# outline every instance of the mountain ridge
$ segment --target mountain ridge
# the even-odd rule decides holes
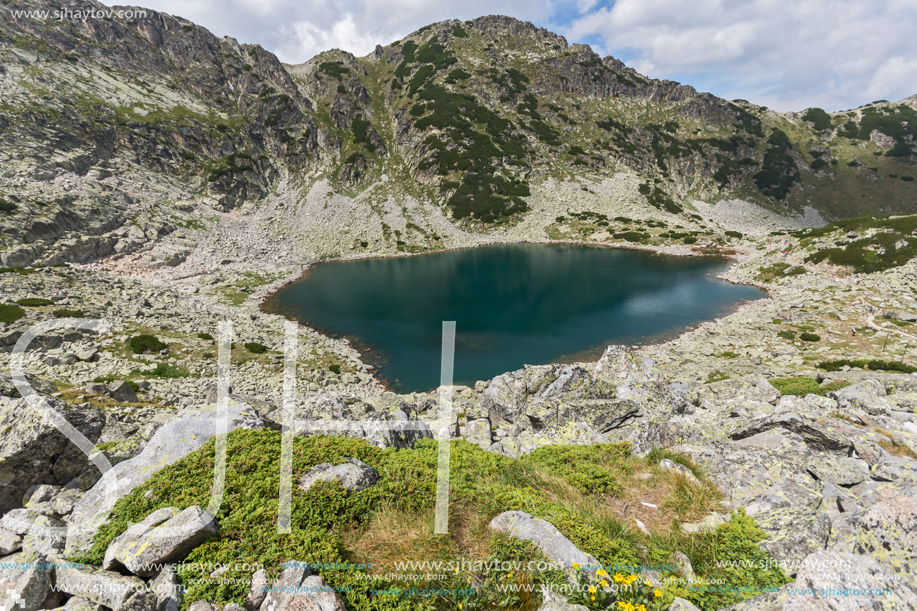
[[[431,24],[361,58],[340,50],[323,51],[303,64],[287,65],[260,47],[217,36],[187,20],[148,10],[146,18],[51,22],[12,16],[14,10],[107,8],[90,0],[69,0],[59,5],[35,0],[6,0],[2,6],[11,16],[0,28],[3,103],[0,107],[0,132],[8,168],[0,177],[0,196],[6,203],[0,257],[5,265],[88,260],[137,254],[169,234],[192,233],[228,212],[258,206],[281,188],[298,201],[320,180],[347,198],[384,191],[389,198],[417,200],[428,215],[442,215],[466,235],[517,226],[533,209],[533,191],[548,183],[607,181],[620,173],[637,177],[622,198],[644,202],[675,223],[702,230],[704,223],[693,202],[744,200],[791,219],[811,208],[828,220],[858,215],[917,212],[917,202],[910,172],[917,163],[912,102],[876,103],[843,113],[780,113],[743,101],[728,101],[676,82],[646,78],[613,57],[600,58],[588,45],[569,44],[563,36],[507,16],[487,16],[468,21],[448,20]],[[449,247],[452,242],[435,239],[437,223],[404,218],[398,235],[380,215],[372,240],[358,239],[344,249],[367,242],[384,251]],[[545,222],[536,231],[543,238],[560,229]]]

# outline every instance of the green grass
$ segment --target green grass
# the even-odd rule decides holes
[[[130,351],[136,354],[141,354],[147,351],[154,352],[159,352],[168,346],[156,337],[150,334],[141,334],[131,338],[127,342],[127,346]]]
[[[294,438],[292,451],[293,477],[297,478],[318,463],[338,464],[353,456],[375,468],[382,480],[365,491],[348,494],[335,484],[320,484],[305,492],[293,485],[290,534],[280,534],[277,530],[281,434],[278,430],[237,430],[228,434],[223,502],[217,515],[221,533],[195,548],[178,569],[179,580],[185,585],[184,610],[195,600],[244,603],[250,572],[230,568],[221,581],[201,579],[191,563],[262,564],[272,579],[279,575],[281,563],[292,559],[309,563],[372,563],[375,570],[315,568],[327,583],[345,589],[340,594],[347,608],[371,611],[430,609],[454,611],[462,601],[473,609],[536,611],[540,596],[506,599],[492,586],[500,580],[519,579],[534,583],[552,583],[563,578],[557,571],[515,575],[461,571],[430,584],[423,581],[389,582],[384,576],[393,560],[465,560],[504,559],[535,560],[544,558],[529,544],[493,535],[486,526],[491,517],[516,508],[548,520],[583,550],[597,557],[605,565],[669,564],[676,548],[687,553],[700,577],[723,579],[726,585],[779,585],[787,581],[779,569],[763,569],[769,557],[755,545],[765,535],[741,512],[716,530],[689,536],[674,527],[651,537],[626,528],[603,501],[613,496],[601,490],[609,476],[621,486],[635,485],[635,479],[624,477],[629,470],[649,471],[654,479],[644,485],[672,491],[663,503],[710,503],[704,492],[688,488],[682,476],[650,466],[666,453],[658,449],[650,460],[631,456],[625,443],[590,446],[551,446],[519,459],[488,453],[464,441],[452,442],[450,469],[450,534],[437,535],[432,532],[438,450],[434,440],[422,440],[412,449],[379,449],[360,439],[319,436]],[[206,506],[210,499],[216,444],[212,439],[199,450],[160,471],[116,504],[107,523],[100,529],[89,552],[71,560],[99,564],[109,542],[152,511],[164,507]],[[472,583],[481,593],[466,601],[443,595],[420,599],[398,593],[378,594],[374,590],[429,585],[446,590]],[[666,594],[686,596],[707,611],[749,597],[737,592],[688,592],[676,588]],[[750,569],[724,569],[718,560],[749,560]],[[590,467],[578,475],[578,463]],[[588,482],[593,475],[600,486]]]
[[[22,307],[17,305],[5,304],[0,304],[0,322],[9,324],[17,321],[25,316],[25,312]]]
[[[16,301],[17,304],[22,306],[29,307],[37,307],[51,305],[54,303],[52,300],[41,298],[24,298]]]
[[[197,336],[199,339],[206,340],[212,340],[214,339],[213,335],[209,333],[204,332],[202,333],[198,333]]]
[[[844,387],[850,384],[849,382],[839,381],[830,383],[826,385],[820,385],[815,378],[804,376],[795,376],[791,377],[779,378],[769,380],[772,385],[779,390],[782,395],[793,395],[802,396],[810,394],[825,396],[830,392]]]

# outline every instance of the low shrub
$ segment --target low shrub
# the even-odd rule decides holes
[[[54,311],[53,316],[57,318],[81,318],[85,316],[85,312],[81,310],[78,310],[63,308]]]
[[[809,332],[804,332],[800,334],[800,340],[808,342],[816,342],[821,340],[821,337],[817,334]]]
[[[847,386],[850,382],[839,381],[830,383],[822,386],[815,378],[804,376],[793,376],[791,377],[779,378],[768,380],[772,385],[779,390],[782,395],[793,395],[802,396],[810,394],[825,396],[830,392]]]
[[[861,368],[876,371],[891,371],[905,373],[912,373],[917,371],[917,367],[898,361],[887,361],[876,359],[860,359],[856,360],[846,359],[840,359],[841,360],[823,361],[818,363],[818,368],[828,371],[839,371],[845,366],[853,368]]]
[[[198,333],[197,336],[199,339],[206,340],[212,340],[214,339],[213,335],[209,333],[204,332],[202,333]]]
[[[52,300],[41,298],[24,298],[16,301],[17,304],[22,306],[29,307],[37,307],[51,305],[54,303]]]
[[[168,346],[156,337],[150,334],[141,334],[128,339],[127,346],[130,351],[136,354],[141,354],[148,351],[153,352],[159,352]]]
[[[257,342],[249,342],[244,344],[245,349],[250,352],[254,354],[263,354],[269,349],[264,345]]]

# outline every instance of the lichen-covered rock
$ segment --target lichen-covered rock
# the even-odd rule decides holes
[[[347,492],[358,492],[366,489],[376,484],[380,479],[378,473],[370,466],[355,458],[347,458],[345,463],[337,465],[332,465],[328,463],[323,463],[315,466],[307,473],[302,476],[299,482],[299,487],[306,491],[318,482],[338,482]]]
[[[878,503],[866,509],[856,526],[855,553],[868,555],[886,566],[890,567],[917,589],[917,520],[917,496],[901,495]]]
[[[135,577],[131,577],[89,566],[78,568],[74,565],[64,565],[55,570],[55,582],[58,589],[71,595],[81,597],[104,606],[114,611],[120,611],[127,601],[132,597],[135,592],[145,590],[146,586],[143,581]]]
[[[0,607],[8,611],[34,611],[45,608],[44,604],[51,592],[51,572],[44,566],[31,566],[35,563],[44,563],[44,557],[31,553],[20,553],[4,558],[4,566],[0,567]]]
[[[109,545],[114,549],[106,551],[106,565],[112,566],[118,563],[134,574],[147,577],[157,573],[161,565],[180,561],[195,547],[218,532],[218,527],[214,518],[198,506],[191,506],[160,523],[161,518],[172,512],[173,507],[155,512],[150,517],[156,517],[132,532],[126,533]]]
[[[791,595],[782,604],[782,611],[859,611],[865,609],[881,609],[912,610],[917,609],[917,588],[911,583],[901,581],[873,559],[867,556],[829,551],[819,551],[808,556],[800,569]]]
[[[584,568],[592,567],[593,571],[600,565],[598,561],[578,548],[553,525],[546,521],[521,511],[508,511],[500,514],[492,519],[489,526],[491,530],[522,540],[529,541],[541,550],[548,559],[560,563],[567,571],[577,565]]]
[[[342,602],[333,589],[326,584],[320,576],[312,575],[306,564],[301,562],[290,562],[285,564],[285,568],[277,581],[268,588],[268,593],[260,607],[260,611],[346,611]]]

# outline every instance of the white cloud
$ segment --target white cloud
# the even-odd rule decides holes
[[[218,35],[231,35],[244,42],[261,44],[287,63],[300,63],[329,48],[336,47],[364,56],[378,44],[388,44],[429,23],[452,18],[469,19],[489,14],[505,14],[534,22],[564,34],[571,42],[590,41],[598,52],[625,57],[630,66],[652,77],[678,80],[728,98],[743,98],[781,110],[796,110],[817,105],[831,110],[852,107],[878,98],[899,99],[917,92],[917,0],[413,0],[143,0],[149,8],[183,16],[210,29]]]
[[[563,31],[571,39],[596,37],[606,49],[627,50],[634,58],[630,64],[649,75],[661,78],[677,78],[727,97],[741,97],[782,110],[797,110],[812,105],[835,109],[858,105],[879,97],[896,99],[917,93],[914,60],[917,56],[917,7],[912,0],[873,2],[866,0],[696,0],[690,3],[677,0],[618,0],[612,5],[593,10],[572,21]]]

